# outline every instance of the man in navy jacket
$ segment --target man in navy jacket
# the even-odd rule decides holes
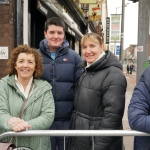
[[[131,128],[131,129],[136,130],[143,132],[145,132],[150,133],[150,67],[148,67],[144,72],[141,77],[135,88],[129,105],[128,110],[128,116],[129,124]],[[139,136],[134,138],[134,150],[150,150],[150,136],[141,137]]]
[[[52,90],[55,102],[55,118],[50,130],[68,130],[72,112],[73,110],[73,101],[74,89],[76,81],[82,73],[83,71],[80,66],[82,60],[81,59],[80,55],[78,54],[73,50],[69,49],[69,45],[68,41],[64,40],[65,34],[65,24],[63,20],[57,17],[53,17],[49,19],[48,19],[45,25],[45,39],[40,42],[39,48],[39,52],[40,52],[43,59],[44,69],[41,79],[47,80],[52,86]],[[56,146],[60,150],[64,150],[64,141],[63,137],[51,137],[51,142],[52,150],[56,150]],[[66,140],[66,145],[68,141],[68,137]]]

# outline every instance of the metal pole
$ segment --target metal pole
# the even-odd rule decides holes
[[[120,44],[120,51],[119,60],[122,64],[123,62],[123,54],[124,40],[124,22],[125,8],[125,0],[122,0],[122,13],[121,26],[121,44],[120,42],[121,46]]]
[[[4,138],[5,137],[12,137],[12,136],[18,137],[25,136],[23,137],[30,136],[38,136],[42,137],[45,136],[43,137],[50,136],[64,136],[62,137],[67,136],[150,136],[150,134],[148,133],[138,131],[134,130],[29,130],[27,131],[19,132],[15,132],[9,131],[11,132],[6,132],[0,135],[0,139]]]
[[[149,42],[149,15],[150,1],[148,0],[139,0],[138,21],[138,46],[143,46],[143,51],[141,52],[137,52],[137,76],[136,81],[139,82],[139,80],[145,69],[144,64],[148,62],[148,57],[149,53],[148,55],[149,44],[148,46]]]
[[[24,0],[23,7],[23,44],[27,44],[27,46],[29,42],[28,39],[28,30],[29,26],[28,22],[29,24],[28,19],[28,0]]]

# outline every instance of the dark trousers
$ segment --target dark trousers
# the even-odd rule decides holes
[[[51,142],[51,146],[52,150],[65,150],[64,147],[64,137],[56,137],[52,136],[54,137],[51,136],[50,138]],[[70,121],[54,121],[51,126],[50,129],[51,130],[69,130],[69,127]],[[65,137],[65,148],[67,146],[68,140],[69,137]]]

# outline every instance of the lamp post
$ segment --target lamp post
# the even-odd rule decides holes
[[[114,45],[114,55],[116,55],[116,40],[115,38]],[[116,15],[117,13],[117,9],[122,7],[115,7],[116,9]]]
[[[123,63],[123,54],[124,40],[124,24],[125,10],[125,6],[126,8],[129,3],[125,4],[125,0],[122,0],[122,7],[115,7],[116,9],[116,13],[117,15],[117,10],[118,8],[122,8],[121,16],[122,14],[121,21],[121,36],[120,49],[119,61],[122,63]]]
[[[122,64],[123,62],[123,53],[124,39],[124,21],[125,9],[126,5],[125,4],[125,0],[122,0],[122,13],[121,26],[121,41],[120,45],[121,43],[120,50],[119,60]]]

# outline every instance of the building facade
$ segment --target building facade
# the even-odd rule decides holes
[[[9,59],[9,55],[14,47],[16,37],[15,39],[15,35],[14,33],[15,29],[15,11],[14,6],[15,8],[15,1],[13,0],[8,1],[0,2],[0,34],[1,35],[0,38],[0,78],[6,75],[6,72],[5,72],[7,60]]]
[[[47,18],[51,17],[55,17],[57,16],[63,19],[66,25],[65,33],[65,37],[68,41],[70,45],[70,48],[76,51],[81,55],[80,41],[83,35],[88,32],[95,32],[104,37],[105,26],[102,25],[102,19],[98,21],[88,21],[88,17],[84,13],[78,0],[22,0],[2,0],[0,3],[0,34],[1,32],[0,41],[0,78],[4,77],[7,73],[5,71],[8,59],[10,54],[14,47],[21,44],[25,44],[29,45],[38,49],[40,41],[45,38],[44,35],[44,26]],[[102,15],[105,22],[106,13],[108,9],[104,10]],[[106,1],[102,4],[106,9]]]

